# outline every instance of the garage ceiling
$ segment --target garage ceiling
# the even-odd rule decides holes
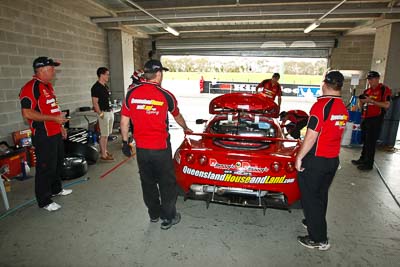
[[[304,29],[323,16],[342,1],[304,1],[288,0],[284,1],[276,0],[184,0],[178,1],[168,0],[143,0],[139,1],[129,0],[69,0],[68,5],[90,17],[93,22],[106,29],[121,28],[132,32],[136,37],[156,40],[157,50],[169,54],[184,54],[196,52],[198,54],[234,54],[249,55],[263,53],[267,55],[276,51],[297,51],[300,55],[303,51],[325,49],[334,46],[335,39],[343,35],[374,34],[377,27],[394,22],[400,22],[400,1],[386,0],[348,0],[320,21],[320,26],[309,33],[304,33]],[[180,36],[174,36],[165,30],[166,24],[179,32]],[[66,1],[58,0],[62,6]],[[138,4],[145,12],[138,9]],[[315,52],[317,57],[322,55]],[[150,13],[152,17],[144,12]]]

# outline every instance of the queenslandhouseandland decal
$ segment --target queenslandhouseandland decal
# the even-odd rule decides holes
[[[295,180],[295,178],[287,178],[286,175],[280,176],[272,176],[268,175],[262,176],[238,175],[233,174],[229,173],[218,174],[211,171],[204,171],[192,168],[185,165],[182,170],[183,173],[189,175],[205,179],[236,183],[255,184],[284,184],[293,183]]]

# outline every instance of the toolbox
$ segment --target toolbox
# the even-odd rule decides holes
[[[9,179],[22,175],[22,166],[24,166],[24,162],[27,160],[27,156],[26,149],[24,148],[18,148],[14,149],[10,149],[8,153],[1,155],[0,156],[0,167],[7,166],[8,166],[8,172],[3,175],[4,176]]]

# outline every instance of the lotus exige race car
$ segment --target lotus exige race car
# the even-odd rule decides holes
[[[285,139],[281,129],[275,118],[278,117],[279,108],[273,101],[259,94],[231,93],[216,97],[210,102],[209,112],[215,116],[208,121],[204,120],[197,120],[196,123],[206,123],[204,132],[186,134],[183,142],[177,150],[174,156],[174,160],[178,185],[185,191],[185,198],[200,199],[207,201],[207,206],[212,202],[264,208],[264,212],[267,207],[280,208],[286,209],[300,198],[297,180],[297,172],[294,165],[296,153],[300,145],[298,140]]]

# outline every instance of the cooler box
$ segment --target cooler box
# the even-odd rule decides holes
[[[359,111],[348,111],[349,113],[349,122],[352,122],[353,124],[353,129],[351,137],[351,144],[353,144],[358,145],[362,143],[361,138],[361,129],[360,125],[361,121],[361,112]]]

